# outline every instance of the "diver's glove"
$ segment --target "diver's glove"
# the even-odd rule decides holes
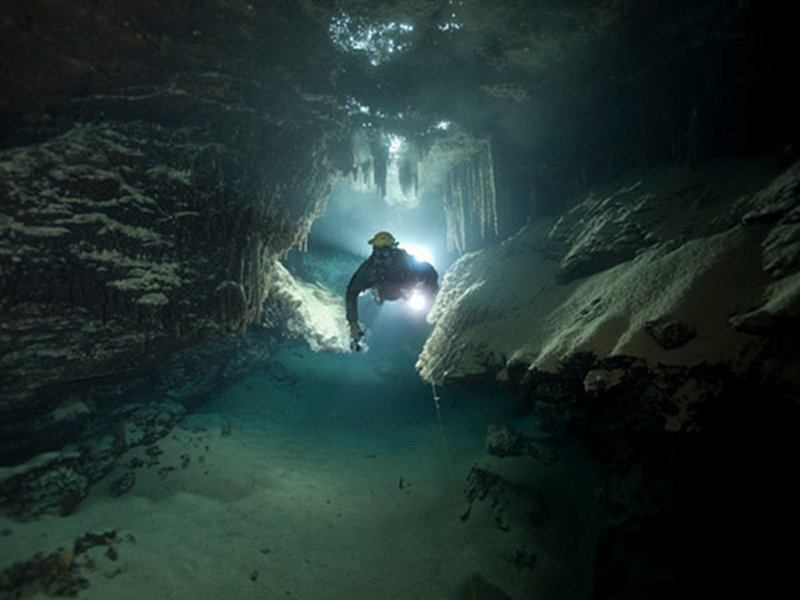
[[[349,322],[351,340],[350,345],[351,350],[357,352],[361,350],[360,342],[364,335],[364,332],[356,321]]]

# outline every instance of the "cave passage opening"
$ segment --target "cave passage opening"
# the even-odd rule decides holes
[[[215,506],[221,536],[238,531],[259,558],[269,591],[307,597],[343,598],[398,597],[471,598],[504,589],[514,597],[564,598],[564,589],[577,598],[589,596],[595,550],[593,541],[606,522],[604,513],[588,501],[598,475],[595,463],[575,441],[545,431],[514,397],[487,380],[438,387],[438,407],[431,387],[421,380],[414,364],[433,326],[410,300],[375,304],[367,294],[359,301],[359,316],[367,331],[368,351],[356,353],[309,347],[301,338],[285,339],[272,348],[269,364],[224,388],[186,417],[183,432],[223,432],[203,466],[223,473],[230,495],[221,511]],[[375,177],[374,147],[362,156],[360,172],[337,180],[322,215],[312,225],[304,250],[289,253],[283,262],[295,278],[329,290],[344,318],[344,293],[351,275],[371,251],[368,241],[377,231],[389,230],[409,252],[431,262],[441,276],[465,249],[452,244],[452,208],[445,199],[469,190],[470,173],[486,173],[484,145],[451,141],[451,152],[413,157],[420,183],[403,186],[401,171],[415,143],[399,134],[380,133],[386,160],[386,183]],[[553,450],[560,457],[556,467],[531,456],[503,458],[486,454],[487,432],[498,423],[508,424]],[[247,568],[226,548],[217,559],[235,570]],[[509,487],[492,479],[493,471],[521,484]],[[437,132],[448,133],[450,124],[439,124]],[[463,176],[462,184],[451,174],[454,169]],[[508,555],[509,539],[518,552]],[[163,501],[154,489],[152,501]]]
[[[596,466],[577,442],[546,432],[515,398],[487,380],[441,387],[437,406],[432,388],[421,381],[414,365],[432,326],[410,300],[375,304],[368,295],[360,300],[360,319],[368,329],[368,352],[315,351],[299,339],[281,341],[274,349],[268,366],[225,388],[187,418],[184,427],[193,431],[227,431],[217,456],[233,491],[245,488],[226,508],[244,520],[233,526],[225,516],[227,536],[232,526],[273,558],[266,572],[295,596],[328,598],[411,597],[471,598],[505,589],[515,597],[563,598],[565,589],[576,598],[588,596],[591,587],[595,537],[605,524],[605,514],[588,500],[597,477]],[[346,177],[334,187],[324,215],[313,224],[305,251],[290,253],[285,262],[295,277],[324,286],[342,300],[349,278],[371,249],[367,242],[378,230],[391,230],[401,245],[431,261],[441,276],[459,255],[457,248],[448,247],[447,218],[440,187],[421,188],[412,202],[397,198],[401,188],[368,186]],[[533,457],[499,458],[486,455],[487,431],[497,423],[509,424],[546,445],[560,457],[557,469]],[[492,482],[487,463],[510,481],[530,482],[513,489]],[[390,156],[401,153],[404,143],[400,136],[386,136]],[[508,556],[509,538],[519,551]],[[219,559],[236,566],[228,556]]]
[[[449,243],[446,207],[442,198],[443,167],[422,156],[415,142],[398,133],[375,131],[364,128],[354,134],[354,172],[337,180],[327,201],[324,214],[314,221],[304,249],[292,251],[285,259],[286,266],[298,279],[326,287],[342,304],[348,283],[359,266],[373,251],[368,242],[378,231],[391,231],[399,246],[417,259],[432,264],[441,279],[447,269],[460,255]],[[404,347],[409,351],[403,362],[413,365],[431,328],[426,318],[432,299],[417,298],[377,304],[368,291],[359,298],[359,322],[368,329],[366,342],[379,352],[381,348]],[[345,310],[342,306],[333,308],[343,316]],[[425,167],[434,163],[435,169]]]

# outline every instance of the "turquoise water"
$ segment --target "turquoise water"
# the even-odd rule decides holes
[[[73,568],[89,585],[77,595],[88,600],[137,600],[143,597],[210,600],[218,598],[332,600],[455,600],[494,599],[581,600],[590,598],[595,542],[602,523],[593,507],[594,466],[575,445],[542,431],[534,417],[494,384],[451,384],[435,391],[420,380],[413,365],[431,327],[421,315],[408,312],[400,303],[378,307],[366,301],[363,313],[369,350],[359,353],[313,352],[301,339],[272,345],[269,363],[221,389],[154,444],[130,447],[106,478],[97,483],[75,512],[66,517],[50,515],[29,523],[6,523],[21,558],[66,547],[86,532],[116,531],[112,554],[103,544],[86,551]],[[489,424],[511,425],[561,456],[558,463],[548,466],[529,456],[499,458],[486,452],[486,433]],[[492,485],[476,490],[475,465],[487,472]],[[120,495],[112,494],[116,482],[128,477],[132,486]],[[514,559],[525,555],[525,565]]]
[[[278,565],[270,577],[283,580],[296,598],[450,598],[467,574],[485,561],[477,555],[466,562],[458,512],[463,509],[462,485],[470,465],[485,455],[484,440],[487,423],[507,420],[516,407],[513,399],[497,393],[494,401],[487,401],[486,389],[455,388],[442,394],[442,424],[440,428],[431,388],[420,381],[413,368],[414,357],[405,346],[383,346],[376,332],[369,351],[356,354],[313,353],[301,343],[287,343],[278,349],[270,366],[229,387],[187,419],[186,426],[201,426],[215,432],[225,427],[231,443],[239,444],[242,469],[264,489],[263,515],[252,523],[271,543],[273,564]],[[329,565],[328,569],[310,570],[308,565]]]
[[[432,326],[403,301],[376,305],[367,294],[359,301],[359,319],[366,328],[366,351],[355,353],[312,352],[302,340],[284,341],[275,347],[268,366],[233,383],[187,417],[184,428],[211,432],[210,477],[223,478],[232,494],[210,493],[232,499],[231,510],[246,517],[251,526],[241,535],[274,540],[264,567],[270,578],[264,589],[275,593],[281,586],[294,597],[357,600],[363,598],[431,599],[472,598],[470,586],[465,584],[470,573],[507,594],[485,596],[493,598],[577,599],[590,597],[594,543],[600,522],[591,501],[596,472],[579,448],[545,433],[515,399],[492,383],[450,384],[435,390],[420,380],[414,365]],[[556,466],[546,466],[531,457],[497,458],[486,453],[486,434],[489,424],[512,425],[563,456]],[[302,256],[303,268],[332,287],[343,288],[358,260],[335,261],[312,254]],[[490,469],[505,481],[473,504],[467,519],[461,520],[467,506],[468,473],[475,464]],[[547,518],[533,525],[531,518],[525,488],[544,500]],[[510,560],[519,549],[537,555],[536,567],[521,567]]]
[[[514,398],[491,385],[449,385],[437,390],[440,400],[438,413],[432,388],[420,381],[413,364],[430,326],[418,317],[401,314],[401,306],[383,306],[370,317],[369,350],[358,354],[314,353],[300,341],[280,344],[266,369],[252,374],[223,391],[188,418],[186,424],[221,431],[241,447],[242,463],[253,469],[253,455],[258,456],[276,491],[267,501],[289,531],[284,543],[308,554],[310,562],[336,561],[334,548],[344,548],[356,563],[367,565],[375,579],[352,586],[329,575],[306,579],[306,595],[315,587],[329,588],[328,598],[457,598],[468,573],[477,573],[515,598],[588,598],[596,519],[586,508],[594,475],[588,462],[539,430],[534,418],[525,415]],[[489,466],[504,477],[542,490],[548,504],[548,521],[534,528],[527,519],[525,506],[510,506],[505,514],[512,523],[511,532],[498,529],[493,497],[475,503],[469,521],[458,519],[466,504],[464,492],[467,474],[473,464]],[[488,455],[485,445],[487,425],[495,423],[514,425],[557,448],[564,457],[556,467],[545,467],[529,457],[501,459]],[[524,546],[535,547],[540,560],[535,570],[520,569],[509,562],[511,552]],[[297,580],[298,562],[287,561],[280,572],[287,581]],[[269,531],[271,521],[266,517],[256,525]],[[328,524],[322,532],[310,524],[321,520]]]
[[[432,387],[422,382],[414,369],[415,354],[408,339],[404,345],[385,345],[385,333],[373,332],[368,351],[357,353],[312,352],[302,341],[280,345],[267,369],[252,374],[228,388],[195,412],[193,419],[204,417],[230,426],[231,430],[269,446],[270,439],[289,438],[304,456],[317,453],[329,460],[350,456],[354,451],[369,454],[399,454],[425,445],[446,468],[445,451],[467,462],[483,455],[486,428],[490,423],[507,422],[517,411],[517,403],[512,397],[488,386],[454,386],[439,390],[441,411],[437,414]],[[439,414],[442,418],[443,432],[439,425]]]

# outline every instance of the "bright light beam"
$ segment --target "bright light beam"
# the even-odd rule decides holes
[[[414,291],[408,301],[411,309],[415,311],[421,311],[426,307],[427,303],[427,299],[422,293],[418,291]]]
[[[432,264],[434,259],[432,252],[426,247],[420,245],[410,244],[403,244],[399,247],[403,249],[418,260]]]

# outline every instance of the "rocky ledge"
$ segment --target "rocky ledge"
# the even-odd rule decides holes
[[[416,364],[424,379],[435,382],[488,374],[507,381],[510,371],[530,369],[553,372],[561,362],[578,353],[592,353],[600,358],[618,355],[636,356],[654,364],[691,365],[725,363],[740,372],[755,368],[768,369],[776,377],[788,370],[757,362],[765,346],[791,346],[786,326],[795,325],[800,317],[800,231],[796,213],[800,194],[800,162],[782,171],[773,166],[751,163],[711,165],[697,170],[678,168],[629,177],[607,189],[589,195],[556,220],[530,223],[497,247],[465,255],[449,270],[429,319],[436,325]],[[791,353],[783,353],[782,360],[791,360]]]

